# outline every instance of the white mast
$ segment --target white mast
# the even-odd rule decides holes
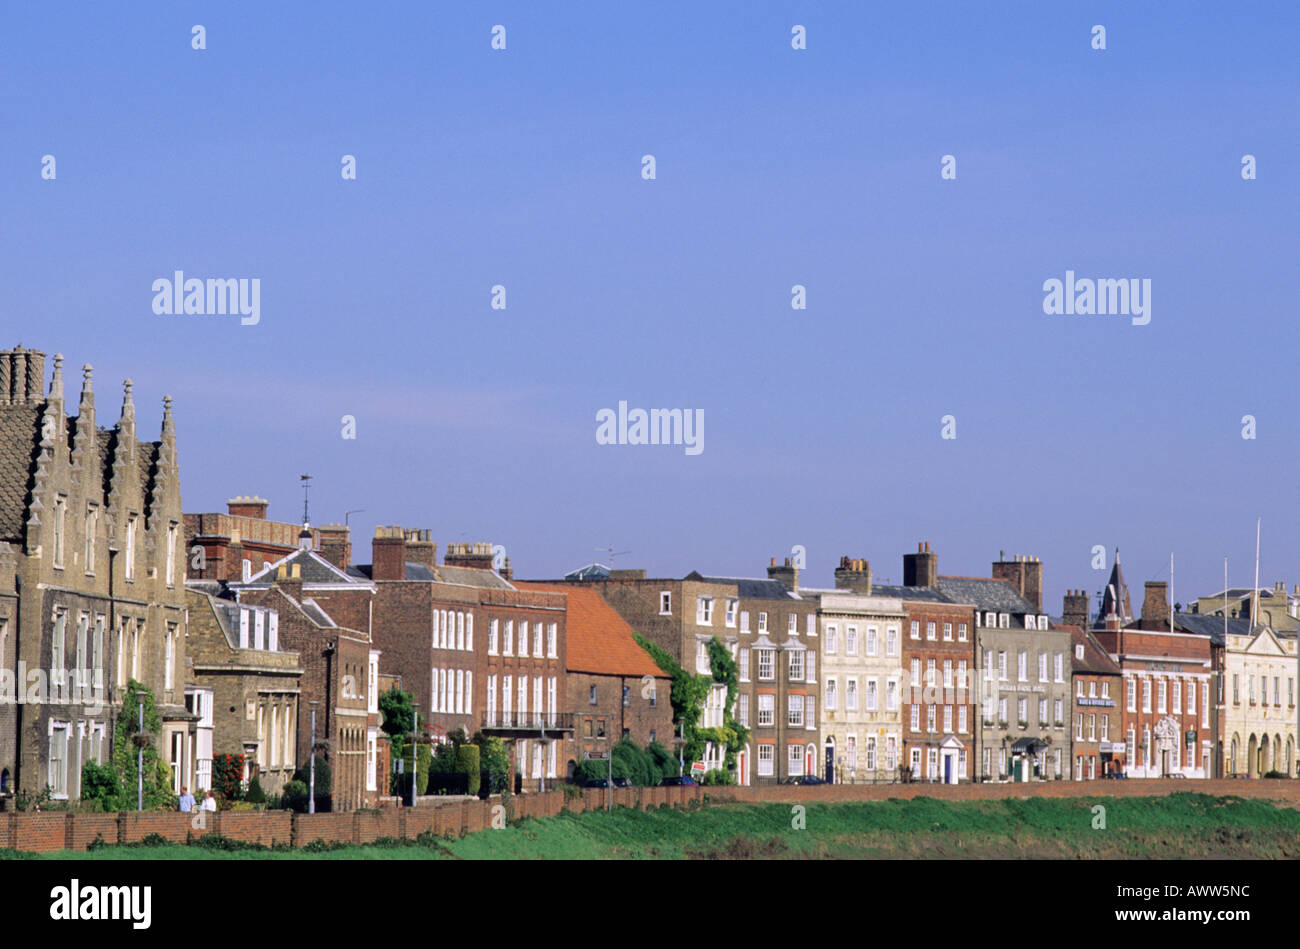
[[[1255,566],[1254,590],[1252,592],[1251,624],[1250,628],[1252,635],[1255,628],[1256,618],[1258,611],[1259,566],[1260,536],[1260,526],[1262,518],[1257,518],[1257,536]]]

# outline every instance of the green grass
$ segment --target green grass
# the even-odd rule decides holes
[[[795,829],[797,811],[788,804],[727,804],[688,810],[664,808],[642,812],[625,808],[520,821],[501,830],[486,830],[455,841],[426,837],[417,842],[382,842],[318,852],[254,849],[217,849],[212,846],[154,846],[106,847],[90,853],[58,852],[36,856],[0,851],[0,856],[24,859],[315,859],[338,860],[450,859],[664,859],[789,858],[793,859],[954,857],[961,858],[1169,858],[1173,857],[1300,858],[1300,810],[1278,807],[1266,801],[1183,792],[1161,797],[1113,797],[949,802],[926,798],[852,803],[808,804],[802,815],[803,829]],[[1105,806],[1106,828],[1094,829],[1093,804]]]

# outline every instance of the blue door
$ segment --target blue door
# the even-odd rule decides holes
[[[944,755],[944,783],[948,784],[952,783],[952,773],[953,755]]]
[[[827,745],[825,749],[825,781],[832,784],[834,780],[834,745]]]

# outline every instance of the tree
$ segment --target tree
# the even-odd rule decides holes
[[[157,710],[153,694],[147,686],[133,679],[128,684],[115,727],[111,762],[123,790],[122,796],[133,808],[136,802],[138,752],[143,746],[143,774],[144,808],[149,809],[174,809],[177,805],[176,796],[172,789],[172,771],[158,753],[157,745],[163,722]],[[144,705],[144,730],[139,729],[139,708]]]
[[[381,694],[378,703],[382,718],[381,728],[390,736],[408,735],[413,731],[414,701],[413,693],[406,692],[394,687],[387,692]]]
[[[119,779],[111,765],[101,765],[93,761],[87,761],[82,767],[81,790],[82,801],[98,800],[105,811],[122,810],[122,791]]]

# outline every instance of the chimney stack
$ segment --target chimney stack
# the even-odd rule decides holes
[[[489,542],[454,542],[446,544],[446,552],[444,556],[444,565],[489,570],[493,568],[493,545]]]
[[[266,499],[256,496],[238,496],[227,501],[229,515],[248,517],[256,519],[265,520],[269,503]]]
[[[399,526],[377,526],[372,544],[372,579],[376,581],[405,580],[406,544],[405,530]]]
[[[776,558],[772,557],[767,572],[769,579],[779,580],[790,591],[797,592],[799,587],[799,568],[792,565],[790,557],[784,558],[784,565],[777,565]]]
[[[1062,622],[1067,625],[1075,625],[1082,629],[1087,629],[1089,620],[1089,596],[1082,590],[1068,590],[1065,595],[1063,601]]]
[[[351,564],[350,528],[344,525],[334,524],[327,524],[318,528],[320,548],[319,552],[321,556],[342,571],[346,571]]]
[[[1169,617],[1169,606],[1167,596],[1167,581],[1146,581],[1145,586],[1143,604],[1141,610],[1142,629],[1164,629],[1168,627]]]
[[[918,542],[918,551],[914,554],[904,554],[903,561],[904,586],[911,587],[933,587],[937,581],[937,554],[932,553],[928,542]]]
[[[45,354],[39,351],[26,349],[20,345],[11,350],[0,351],[0,404],[38,404],[43,401]]]
[[[431,568],[437,566],[437,544],[431,540],[431,529],[410,529],[405,532],[406,553],[405,557],[408,562],[419,563]]]
[[[1012,561],[1006,561],[1004,552],[1000,552],[1001,559],[992,564],[992,577],[1007,582],[1016,589],[1019,594],[1034,605],[1036,611],[1042,611],[1042,563],[1038,558],[1022,555],[1015,555]]]
[[[872,591],[872,572],[868,560],[863,559],[851,558],[846,555],[842,557],[839,565],[836,569],[834,575],[836,588],[850,590],[854,592],[870,595]]]

